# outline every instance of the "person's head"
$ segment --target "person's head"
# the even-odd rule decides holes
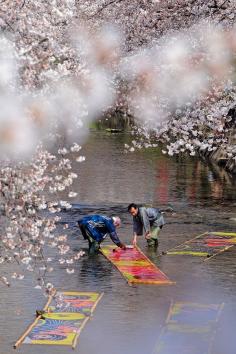
[[[120,227],[121,225],[121,219],[117,216],[113,216],[112,218],[114,226],[116,227]]]
[[[128,207],[128,211],[132,216],[136,216],[138,213],[138,207],[135,203],[131,203]]]

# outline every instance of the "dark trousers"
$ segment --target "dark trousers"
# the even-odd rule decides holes
[[[84,226],[83,225],[79,225],[81,232],[84,238],[84,239],[88,240],[89,250],[89,255],[91,255],[95,254],[99,252],[100,244],[100,243],[93,239],[93,238],[91,234],[88,229]]]

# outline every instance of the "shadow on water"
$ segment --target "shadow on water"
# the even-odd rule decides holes
[[[140,247],[161,270],[177,284],[169,286],[129,286],[118,271],[101,255],[93,257],[84,256],[75,265],[76,270],[74,274],[67,274],[64,265],[57,266],[49,279],[58,289],[106,292],[91,319],[83,330],[75,352],[83,354],[153,354],[171,303],[179,301],[206,304],[214,304],[225,303],[224,310],[216,326],[217,332],[213,343],[212,354],[235,354],[235,341],[233,332],[236,325],[236,251],[234,247],[206,263],[200,257],[168,256],[161,256],[161,252],[180,244],[206,231],[236,231],[236,194],[235,181],[223,174],[218,174],[208,166],[196,158],[168,158],[156,150],[138,151],[128,154],[124,154],[124,144],[130,138],[125,134],[114,135],[94,132],[90,137],[82,150],[87,160],[77,167],[79,177],[73,188],[79,195],[72,201],[73,209],[61,213],[61,225],[68,224],[68,235],[72,252],[87,248],[87,243],[82,237],[77,226],[78,219],[89,214],[119,215],[122,220],[122,227],[118,230],[120,238],[126,243],[130,243],[132,238],[132,221],[126,210],[129,203],[134,201],[141,204],[158,206],[163,210],[166,223],[160,234],[158,252],[148,250],[144,238],[140,237],[138,242]],[[12,288],[1,288],[0,347],[0,354],[13,353],[12,344],[32,320],[36,308],[42,308],[46,300],[40,291],[32,288],[32,279],[28,276],[24,282],[16,282]],[[24,354],[32,353],[37,354],[63,354],[69,350],[59,346],[46,347],[25,345],[18,351]],[[185,354],[177,352],[165,353],[159,354]]]

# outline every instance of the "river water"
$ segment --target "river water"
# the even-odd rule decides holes
[[[236,231],[236,182],[225,173],[194,158],[169,158],[157,150],[136,151],[127,155],[124,151],[124,143],[130,138],[124,134],[107,134],[103,132],[92,132],[83,147],[83,153],[87,160],[77,166],[79,179],[75,182],[74,189],[79,195],[72,201],[73,209],[62,214],[62,221],[68,223],[70,242],[73,252],[88,246],[79,234],[75,221],[82,216],[91,213],[100,213],[108,215],[119,215],[122,220],[122,226],[119,230],[119,236],[127,244],[131,242],[132,230],[132,221],[126,210],[129,203],[134,202],[141,204],[157,206],[164,210],[166,224],[160,233],[158,252],[148,250],[144,239],[140,237],[138,243],[143,252],[176,284],[168,286],[141,285],[129,287],[118,271],[101,255],[88,258],[86,254],[76,265],[76,272],[70,275],[65,272],[65,267],[61,265],[49,278],[58,289],[69,290],[104,292],[104,296],[98,305],[91,320],[87,323],[80,336],[75,352],[81,354],[154,354],[156,345],[167,316],[170,304],[177,301],[204,304],[225,304],[215,328],[216,333],[212,342],[211,354],[236,354],[236,341],[233,334],[236,324],[236,246],[206,262],[199,257],[161,255],[161,252],[192,238],[201,233],[208,231]],[[24,281],[14,283],[12,287],[6,288],[0,285],[1,316],[0,321],[0,354],[18,352],[26,354],[58,354],[70,352],[70,347],[51,346],[23,345],[15,351],[12,345],[32,321],[35,310],[43,307],[46,301],[40,290],[32,288],[32,279],[27,276]],[[164,354],[186,354],[173,352]]]

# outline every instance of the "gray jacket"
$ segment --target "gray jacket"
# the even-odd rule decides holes
[[[137,234],[138,235],[143,235],[143,229],[145,233],[150,232],[151,227],[160,227],[164,225],[165,224],[164,219],[159,209],[153,208],[139,207],[138,209],[138,213],[137,215],[133,217],[133,232]]]

